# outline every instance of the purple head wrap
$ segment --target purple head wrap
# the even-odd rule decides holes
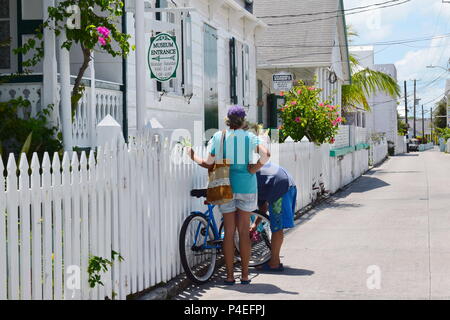
[[[228,118],[232,117],[236,117],[244,119],[246,117],[246,113],[243,107],[238,105],[234,105],[236,106],[232,106],[228,111],[228,115],[227,113]]]

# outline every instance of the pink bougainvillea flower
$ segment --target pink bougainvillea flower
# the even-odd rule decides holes
[[[311,91],[315,90],[315,88],[313,87],[308,87],[307,89]]]
[[[320,103],[319,105],[320,107],[324,107],[324,103]]]
[[[331,144],[334,144],[335,143],[335,139],[333,138],[331,138],[330,141]]]
[[[104,38],[108,38],[110,33],[110,30],[109,29],[105,27],[99,26],[98,28],[97,26],[97,30]]]
[[[299,123],[300,121],[301,123],[301,118],[300,117],[296,117],[295,120],[295,122]]]
[[[296,105],[296,101],[291,101],[291,105]]]
[[[297,93],[298,94],[300,95],[302,92],[302,90],[298,90]]]
[[[280,96],[284,96],[284,91],[281,91],[280,94]]]
[[[98,39],[99,43],[103,46],[105,46],[107,43],[106,39],[102,37],[99,37]]]
[[[335,120],[340,123],[343,121],[342,117],[339,117]]]

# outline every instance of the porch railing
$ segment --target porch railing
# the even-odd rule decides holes
[[[91,88],[86,86],[85,91],[78,104],[72,123],[72,130],[74,146],[85,148],[95,145],[95,132],[91,132],[100,121],[108,114],[112,116],[118,123],[122,124],[123,114],[123,96],[122,91],[113,89],[95,88],[95,112],[92,112],[91,105]],[[32,118],[42,109],[41,99],[42,83],[14,83],[12,84],[4,84],[0,85],[0,102],[8,101],[15,98],[22,97],[30,102],[30,107],[26,110],[20,110],[19,116],[25,117],[28,112]],[[59,114],[59,108],[55,108],[53,117],[58,127],[62,129]],[[60,101],[60,86],[58,83],[57,92],[57,99],[56,104],[59,105]],[[90,117],[94,117],[92,125],[90,125]],[[96,83],[102,83],[102,81],[96,80]],[[117,88],[120,85],[116,84]]]

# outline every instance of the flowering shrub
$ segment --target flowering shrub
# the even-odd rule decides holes
[[[338,125],[345,120],[339,115],[339,106],[332,105],[331,101],[320,101],[320,95],[321,89],[310,86],[306,86],[303,82],[299,81],[297,86],[294,86],[289,92],[282,92],[286,102],[280,111],[283,125],[279,128],[285,138],[289,136],[295,141],[299,141],[306,136],[312,142],[317,144],[330,143],[334,143],[334,137],[338,131]]]

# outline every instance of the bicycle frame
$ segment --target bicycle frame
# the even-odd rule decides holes
[[[197,213],[201,214],[205,216],[207,221],[207,229],[208,231],[210,227],[212,227],[214,238],[213,240],[221,240],[221,236],[218,229],[215,219],[213,211],[215,205],[208,204],[208,210],[203,213],[198,211],[196,212],[192,212],[192,214],[196,214]],[[207,232],[205,236],[204,244],[201,247],[204,249],[220,249],[221,245],[220,244],[210,245],[207,243],[208,241],[209,232]],[[198,236],[201,230],[201,225],[199,224],[196,231],[194,243],[195,248],[197,246],[197,242]]]

